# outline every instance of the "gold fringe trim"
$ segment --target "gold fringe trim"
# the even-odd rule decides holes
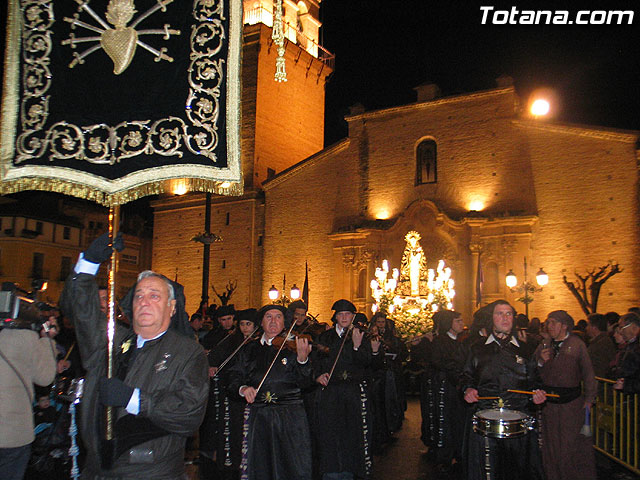
[[[57,179],[23,178],[4,182],[0,186],[0,194],[4,195],[28,190],[32,190],[61,193],[67,195],[92,201],[108,207],[125,204],[149,195],[172,194],[177,195],[192,192],[205,192],[228,196],[239,196],[243,194],[243,186],[241,182],[218,181],[197,178],[181,179],[174,179],[148,183],[120,192],[108,194],[97,189],[67,181]]]
[[[6,38],[4,62],[4,71],[2,101],[2,108],[0,112],[0,168],[5,169],[5,165],[9,164],[14,153],[14,149],[19,101],[18,95],[20,58],[19,54],[20,44],[20,23],[21,13],[19,0],[9,0],[8,15],[6,30]],[[0,179],[4,175],[0,171]]]

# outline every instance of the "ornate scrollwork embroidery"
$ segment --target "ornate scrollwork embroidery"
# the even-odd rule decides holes
[[[192,14],[195,20],[190,37],[190,64],[187,72],[189,88],[185,106],[185,119],[173,116],[156,120],[124,121],[114,126],[103,124],[79,126],[62,121],[55,123],[44,130],[49,114],[49,98],[46,94],[50,87],[52,77],[49,67],[52,46],[53,0],[22,0],[23,24],[23,96],[20,109],[21,133],[16,140],[15,165],[38,158],[48,153],[48,160],[81,160],[96,164],[113,164],[138,155],[184,156],[184,148],[196,155],[201,155],[215,162],[217,158],[214,152],[219,143],[218,120],[225,113],[220,111],[220,101],[225,73],[225,60],[214,57],[222,50],[227,34],[224,27],[225,16],[224,9],[225,2],[217,0],[194,0]],[[164,11],[173,0],[159,0],[157,5],[140,16],[131,25],[131,29],[144,18],[158,10]],[[79,39],[70,31],[70,38],[62,42],[74,47]],[[76,15],[73,19],[66,19],[72,30],[81,24]],[[162,32],[165,36],[180,33],[166,26]],[[92,52],[84,51],[78,63]],[[161,32],[139,30],[137,34]],[[117,62],[132,61],[133,55]],[[156,52],[163,59],[170,59],[162,57],[162,49]],[[81,2],[79,9],[86,10]]]

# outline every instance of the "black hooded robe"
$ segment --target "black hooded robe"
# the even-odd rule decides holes
[[[369,385],[371,373],[369,369],[372,359],[372,353],[369,341],[363,341],[356,352],[349,337],[345,342],[328,387],[316,389],[316,423],[314,427],[318,474],[338,472],[351,472],[357,479],[370,477],[372,466],[372,432]],[[339,351],[342,340],[335,328],[324,332],[318,337],[318,343],[328,347],[329,354],[319,354],[314,368],[316,377],[324,373],[329,373]]]
[[[254,403],[248,404],[245,410],[245,418],[243,442],[243,457],[241,467],[241,478],[252,480],[310,480],[312,476],[311,443],[307,418],[303,404],[301,389],[312,383],[312,370],[310,358],[304,365],[297,362],[297,354],[284,348],[279,354],[273,366],[261,387]],[[228,368],[229,394],[239,396],[239,388],[245,385],[257,388],[277,353],[278,348],[262,343],[258,340],[248,344],[239,352],[237,360]]]

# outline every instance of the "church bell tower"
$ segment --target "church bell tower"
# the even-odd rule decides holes
[[[244,0],[243,99],[243,113],[242,150],[245,188],[258,188],[263,181],[322,149],[324,138],[324,114],[325,84],[327,77],[333,70],[334,57],[319,44],[321,24],[319,20],[320,0],[306,0],[302,1],[283,0],[283,31],[285,39],[285,61],[287,77],[287,82],[274,82],[277,49],[271,37],[274,19],[274,0]]]
[[[212,290],[211,284],[220,292],[228,282],[238,282],[230,301],[238,308],[259,307],[264,293],[263,276],[264,198],[262,183],[322,149],[324,145],[324,120],[325,84],[334,67],[334,56],[320,45],[320,0],[281,0],[287,81],[275,81],[277,46],[272,37],[275,13],[275,0],[243,0],[242,104],[241,151],[244,194],[239,197],[210,195],[210,208],[205,210],[207,196],[203,194],[164,195],[154,203],[154,238],[152,268],[185,285],[188,312],[193,313],[199,306],[207,266],[209,271],[209,303],[221,303]],[[209,246],[210,260],[207,265],[203,260],[204,245],[190,239],[205,230],[205,215],[210,209],[210,231],[223,239]]]

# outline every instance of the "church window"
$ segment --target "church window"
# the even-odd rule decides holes
[[[368,281],[366,268],[359,271],[358,277],[357,292],[356,294],[357,298],[365,298],[368,285],[367,280]]]
[[[435,140],[427,139],[419,143],[416,150],[416,185],[433,183],[437,183],[437,146]]]
[[[35,279],[43,279],[44,275],[44,253],[34,252],[33,254],[32,273],[31,277]]]
[[[60,279],[62,281],[66,279],[69,275],[71,272],[71,257],[66,256],[62,256],[61,258]]]
[[[226,225],[230,225],[230,214],[228,211],[226,214]]]
[[[70,238],[70,227],[66,226],[64,227],[63,228],[63,239],[65,240],[69,240]]]
[[[484,271],[484,282],[483,289],[485,293],[490,294],[496,294],[500,292],[500,283],[498,271],[498,265],[494,262],[490,262],[485,265]]]

